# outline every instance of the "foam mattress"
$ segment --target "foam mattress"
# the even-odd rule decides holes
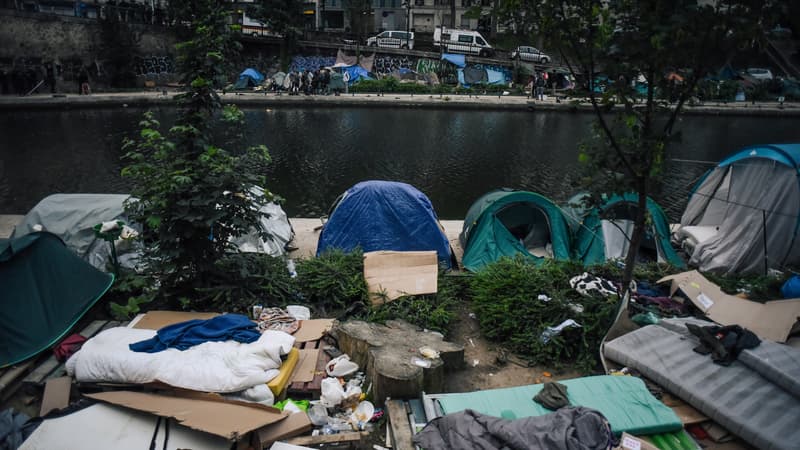
[[[600,411],[608,420],[614,433],[627,432],[633,434],[663,433],[682,429],[682,423],[675,413],[650,394],[643,381],[635,377],[621,376],[595,376],[558,381],[568,387],[567,395],[572,405],[583,406]],[[532,385],[453,394],[436,394],[435,397],[445,415],[467,409],[473,409],[483,414],[510,419],[544,415],[552,412],[531,399],[543,388],[543,384]]]
[[[762,374],[740,361],[736,361],[728,367],[714,364],[709,355],[700,355],[692,350],[698,342],[689,335],[656,325],[649,325],[606,343],[604,349],[605,357],[616,362],[636,369],[749,443],[762,450],[799,449],[800,438],[800,399]]]

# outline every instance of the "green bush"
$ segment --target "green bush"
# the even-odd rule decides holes
[[[353,314],[364,311],[368,302],[367,288],[363,275],[363,253],[359,250],[348,253],[336,249],[327,251],[318,257],[298,261],[296,266],[297,276],[296,281],[298,292],[298,299],[300,303],[316,309],[322,317],[334,314],[340,316]]]
[[[574,262],[560,262],[549,260],[538,266],[522,258],[511,259],[505,258],[487,266],[472,279],[471,288],[473,307],[485,336],[491,340],[502,342],[512,350],[528,358],[533,363],[559,367],[567,363],[583,373],[590,373],[596,366],[600,341],[612,323],[618,304],[618,298],[588,297],[582,296],[568,285],[570,278],[583,272],[583,267]],[[583,327],[566,329],[547,343],[541,341],[542,332],[548,327],[555,326],[568,319],[573,319]],[[543,301],[538,298],[540,294],[548,296],[551,300]],[[582,313],[575,310],[576,304],[583,307]]]
[[[462,303],[467,294],[468,286],[467,278],[440,274],[437,294],[402,297],[391,302],[369,307],[366,313],[362,315],[363,319],[372,322],[383,322],[394,319],[401,319],[423,328],[440,332],[447,335],[450,324],[455,315],[455,308]]]

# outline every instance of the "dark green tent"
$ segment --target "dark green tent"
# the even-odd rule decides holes
[[[627,253],[638,201],[638,194],[628,193],[622,196],[614,196],[605,201],[601,206],[587,211],[575,226],[574,255],[586,265],[598,264],[613,259],[624,259]],[[685,263],[680,258],[670,244],[670,235],[669,224],[665,214],[658,204],[648,197],[646,203],[647,213],[646,220],[648,225],[644,239],[640,247],[638,256],[640,260],[664,262],[679,267],[685,267]]]
[[[70,251],[56,235],[44,232],[37,232],[13,239],[0,239],[0,367],[17,363],[37,354],[58,342],[110,287],[114,279],[113,275],[101,272]]]
[[[464,253],[462,264],[468,270],[475,271],[504,256],[520,255],[535,261],[540,261],[547,257],[564,260],[570,259],[570,238],[566,220],[557,206],[547,198],[533,192],[508,190],[496,190],[486,194],[477,200],[470,208],[465,219],[463,230],[459,237]]]

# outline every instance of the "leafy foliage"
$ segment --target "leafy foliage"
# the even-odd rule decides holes
[[[319,257],[299,261],[296,266],[298,291],[303,303],[317,308],[319,313],[324,316],[332,312],[343,312],[350,314],[363,311],[368,303],[367,287],[363,277],[363,253],[359,250],[348,253],[335,249],[323,253]]]
[[[588,373],[594,369],[600,341],[612,323],[619,299],[608,299],[601,297],[583,297],[570,287],[568,279],[583,272],[583,267],[573,262],[558,262],[550,259],[538,266],[521,258],[505,258],[487,266],[474,277],[471,283],[473,298],[473,307],[485,336],[490,339],[505,343],[510,349],[528,357],[534,363],[558,367],[568,363],[581,372]],[[542,332],[548,327],[555,326],[568,319],[572,319],[581,324],[583,328],[568,328],[545,344],[541,339]],[[545,301],[539,299],[539,294],[548,296],[551,300]],[[581,305],[584,311],[578,312],[575,305]]]
[[[108,301],[111,314],[115,319],[120,321],[129,320],[141,311],[142,306],[153,301],[157,293],[157,289],[153,287],[155,283],[151,278],[137,274],[134,272],[121,272],[108,292],[104,297]]]
[[[468,278],[440,274],[437,294],[427,295],[407,296],[376,306],[370,306],[364,315],[364,319],[373,322],[383,322],[393,319],[401,319],[423,328],[440,332],[446,335],[449,330],[449,326],[455,315],[455,308],[461,303],[468,294]]]
[[[133,182],[132,198],[126,206],[130,218],[143,226],[142,236],[149,272],[160,281],[161,295],[187,306],[193,306],[196,290],[206,288],[220,271],[217,265],[232,249],[231,239],[253,230],[263,234],[258,221],[260,206],[274,198],[269,191],[253,189],[266,183],[263,175],[269,156],[264,146],[224,149],[214,143],[215,124],[219,121],[235,130],[243,128],[243,113],[234,107],[222,108],[216,89],[224,83],[228,59],[238,48],[231,35],[223,2],[203,0],[192,2],[192,8],[185,11],[192,26],[192,39],[178,44],[178,67],[188,91],[175,97],[182,109],[176,124],[165,135],[152,113],[146,113],[142,121],[139,139],[126,141],[124,145],[126,166],[121,173]],[[227,144],[233,145],[238,132],[225,133]]]
[[[623,281],[626,287],[631,278],[637,251],[645,230],[645,198],[662,183],[664,161],[679,135],[674,128],[683,107],[696,90],[698,83],[729,60],[735,52],[750,45],[760,36],[772,3],[750,0],[726,0],[701,4],[693,0],[569,0],[543,3],[536,9],[542,31],[552,42],[573,75],[585,74],[588,79],[588,95],[596,116],[593,137],[582,144],[580,161],[585,165],[584,185],[596,193],[636,192],[640,197]],[[599,87],[597,73],[602,69],[610,80],[604,88]],[[631,83],[643,79],[647,89],[643,96]]]

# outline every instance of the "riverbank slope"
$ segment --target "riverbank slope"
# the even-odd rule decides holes
[[[265,93],[248,91],[221,94],[222,101],[227,104],[234,104],[244,107],[278,107],[282,106],[333,107],[370,107],[497,110],[514,111],[559,110],[569,112],[592,112],[592,105],[585,99],[564,99],[550,96],[545,100],[534,100],[524,96],[482,95],[439,95],[387,94],[343,94],[339,96],[292,96],[285,94]],[[174,97],[178,91],[151,91],[102,93],[88,95],[66,94],[39,94],[21,97],[5,96],[0,97],[0,111],[27,109],[61,109],[138,107],[174,105]],[[800,115],[800,103],[754,102],[708,102],[703,104],[684,107],[684,114],[788,117]]]

